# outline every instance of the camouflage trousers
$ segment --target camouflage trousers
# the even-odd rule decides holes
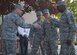
[[[41,44],[42,40],[41,35],[40,37],[38,36],[39,37],[35,37],[34,36],[33,41],[31,52],[31,55],[37,55],[37,52],[40,46],[41,52],[42,50],[42,55],[45,55],[45,49],[43,45]]]
[[[16,40],[3,40],[3,55],[16,55]]]
[[[45,40],[45,44],[46,54],[49,55],[58,55],[58,43],[57,39],[48,38],[50,39],[46,38]]]
[[[64,42],[62,42],[61,45],[60,55],[76,55],[75,52],[74,44],[70,45],[72,46],[66,46],[68,45]]]

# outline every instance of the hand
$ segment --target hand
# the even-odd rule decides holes
[[[46,23],[50,24],[51,22],[50,23],[49,19],[45,19]]]
[[[35,29],[36,28],[40,28],[38,29],[42,28],[41,25],[40,25],[38,23],[34,24]]]
[[[67,40],[66,43],[68,46],[72,45],[72,41],[71,40]]]
[[[74,33],[77,35],[77,32]]]

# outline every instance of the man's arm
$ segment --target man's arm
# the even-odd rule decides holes
[[[75,24],[74,17],[72,13],[67,14],[66,16],[68,20],[67,23],[68,21],[69,31],[69,35],[67,41],[67,45],[70,46],[74,40],[75,37],[74,36],[75,32],[77,32]]]
[[[26,21],[22,20],[24,19],[20,17],[17,17],[15,21],[15,23],[18,27],[19,26],[23,28],[25,28],[30,25],[24,22]]]
[[[70,28],[70,32],[77,32],[75,23],[74,19],[74,15],[71,13],[67,15],[69,27]]]
[[[54,26],[59,28],[60,24],[60,21],[54,18],[51,18],[50,20],[51,24],[55,25]]]

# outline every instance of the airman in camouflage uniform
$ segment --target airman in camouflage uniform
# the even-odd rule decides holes
[[[58,1],[57,5],[59,12],[63,13],[62,14],[62,17],[61,17],[59,25],[60,31],[60,36],[61,44],[61,48],[60,55],[75,55],[74,41],[76,28],[75,26],[74,19],[74,15],[66,9],[66,3],[63,1]]]
[[[43,21],[41,20],[42,14],[42,12],[40,11],[36,11],[37,19],[33,24],[39,24],[39,28],[34,28],[36,27],[31,28],[31,32],[32,31],[30,35],[30,37],[34,39],[33,40],[32,44],[33,42],[32,46],[31,55],[36,55],[37,52],[39,48],[39,45],[42,51],[42,55],[46,55],[44,53],[44,49],[42,45],[41,44],[41,43],[43,39],[43,35],[41,34],[43,34],[41,25]],[[32,36],[33,36],[34,37],[32,37]]]
[[[15,6],[15,10],[12,12],[6,15],[3,21],[2,30],[2,38],[4,46],[3,50],[4,48],[3,55],[16,55],[16,46],[17,34],[17,30],[18,26],[20,26],[24,28],[26,27],[26,25],[23,21],[23,18],[19,17],[23,14],[23,10],[22,12],[23,9],[21,5],[20,4],[16,4]]]
[[[45,41],[46,47],[45,45],[46,53],[48,55],[58,55],[58,51],[57,53],[58,47],[58,42],[57,44],[58,40],[57,27],[58,27],[57,20],[54,18],[50,17],[50,14],[48,9],[44,9],[43,12],[44,18],[45,16],[45,22],[44,20],[42,27],[43,25],[43,29]]]

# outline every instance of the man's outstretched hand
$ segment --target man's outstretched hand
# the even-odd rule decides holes
[[[66,43],[68,46],[72,45],[72,40],[67,40]]]

